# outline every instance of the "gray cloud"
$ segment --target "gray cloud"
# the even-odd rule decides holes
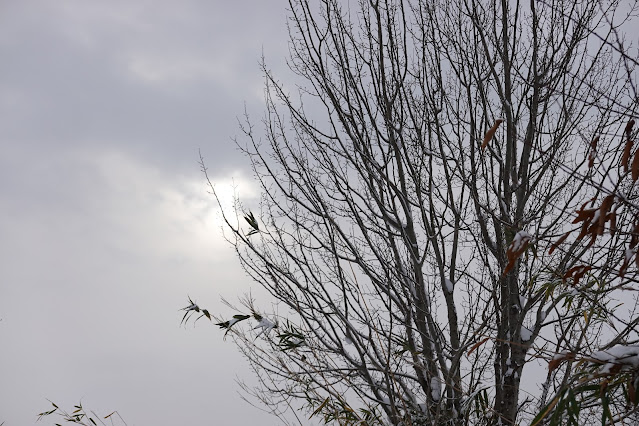
[[[251,289],[220,232],[219,214],[206,190],[197,163],[197,148],[202,148],[213,178],[229,199],[232,176],[244,198],[254,197],[246,164],[229,139],[238,132],[235,119],[245,106],[260,115],[261,77],[257,63],[263,47],[274,63],[281,63],[286,52],[283,2],[87,2],[69,1],[4,2],[0,9],[0,192],[0,369],[0,420],[7,426],[33,424],[37,413],[47,407],[46,397],[70,406],[83,397],[84,404],[101,412],[118,409],[130,425],[220,424],[231,425],[278,423],[240,400],[233,381],[236,374],[251,379],[240,356],[213,326],[179,328],[179,308],[189,294],[213,310],[227,312],[218,301],[220,294],[231,299]]]
[[[22,10],[11,20],[6,13],[4,19],[15,23],[0,31],[0,54],[5,65],[0,72],[1,96],[0,103],[5,139],[14,144],[34,144],[40,149],[76,148],[78,144],[91,145],[115,144],[128,151],[155,161],[168,157],[174,164],[177,153],[194,157],[197,148],[215,144],[216,157],[241,163],[229,138],[238,132],[234,116],[242,114],[244,101],[255,107],[261,88],[262,80],[257,64],[265,38],[262,33],[284,35],[282,29],[274,31],[265,19],[274,12],[256,5],[237,5],[237,11],[214,2],[169,4],[156,8],[143,2],[130,7],[126,2],[116,7],[109,3],[62,2],[62,6],[43,5],[40,13],[49,15],[49,19],[33,21],[34,27],[14,24],[24,15],[31,17],[32,10]],[[282,39],[272,41],[276,57],[283,56],[285,44]],[[277,11],[272,21],[282,25],[284,18]],[[253,13],[238,13],[247,8]],[[183,159],[180,166],[188,166]]]

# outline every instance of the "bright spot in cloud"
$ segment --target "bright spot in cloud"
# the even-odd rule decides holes
[[[126,241],[129,249],[162,257],[187,256],[191,258],[210,257],[213,250],[218,255],[235,255],[223,237],[222,230],[224,224],[219,204],[207,186],[205,176],[195,173],[191,176],[173,176],[162,174],[159,170],[119,153],[113,152],[94,157],[96,168],[106,182],[105,200],[101,203],[103,219],[113,231],[109,235],[114,245]],[[239,171],[223,176],[212,176],[212,182],[222,207],[231,220],[236,219],[232,209],[238,196],[245,202],[250,202],[258,196],[250,180]]]

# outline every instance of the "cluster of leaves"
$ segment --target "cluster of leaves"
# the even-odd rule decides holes
[[[239,313],[232,316],[231,319],[218,322],[215,324],[222,329],[226,330],[224,335],[225,337],[232,330],[235,325],[252,317],[252,318],[258,322],[254,329],[261,328],[260,334],[266,331],[279,328],[278,323],[273,323],[255,310],[251,308],[251,314],[247,314]],[[203,309],[189,298],[189,305],[179,310],[186,311],[182,319],[181,324],[186,324],[194,313],[202,313],[194,322],[205,316],[212,322],[212,318],[207,309]],[[296,331],[291,331],[295,328],[290,328],[278,336],[282,341],[282,346],[285,347],[294,345],[295,337],[300,334]]]
[[[311,414],[309,419],[320,416],[325,424],[329,424],[335,422],[340,425],[349,426],[370,426],[382,424],[380,420],[381,416],[379,412],[375,409],[360,408],[359,410],[355,410],[348,405],[345,401],[339,398],[333,398],[329,396],[323,400]]]
[[[296,327],[288,321],[286,321],[286,324],[280,328],[280,332],[276,335],[279,340],[278,345],[282,351],[288,351],[299,348],[306,345],[306,340],[304,334]]]
[[[249,213],[244,216],[244,218],[247,222],[251,228],[251,229],[247,234],[247,236],[249,236],[260,232],[259,226],[257,221],[254,215],[250,210]]]
[[[211,316],[207,309],[201,309],[196,303],[192,301],[189,296],[189,305],[181,309],[182,311],[186,311],[181,321],[180,325],[185,324],[189,320],[191,316],[197,313],[202,313],[194,322],[194,323],[203,317],[205,317],[211,320]]]
[[[465,416],[470,412],[474,413],[477,418],[482,418],[492,415],[492,403],[488,393],[487,388],[483,387],[472,392],[462,405],[462,411]]]
[[[80,402],[79,404],[74,406],[74,411],[70,412],[60,408],[58,405],[51,401],[49,401],[53,407],[52,409],[38,414],[38,421],[45,417],[55,414],[62,418],[62,421],[71,424],[76,424],[84,426],[97,426],[98,424],[107,426],[103,420],[109,420],[110,425],[114,425],[114,419],[116,415],[120,422],[126,426],[127,424],[116,410],[103,417],[98,416],[95,412],[91,411],[89,415]],[[55,423],[56,426],[61,426],[61,423]]]
[[[584,203],[576,212],[576,217],[573,222],[579,228],[568,231],[550,247],[549,254],[562,246],[573,232],[579,231],[574,244],[588,238],[585,248],[589,249],[609,232],[610,237],[620,235],[622,244],[614,247],[603,244],[596,250],[621,250],[621,266],[615,270],[613,264],[598,265],[582,262],[577,258],[574,265],[560,274],[561,280],[546,287],[551,293],[562,284],[568,283],[575,290],[562,292],[563,306],[582,312],[586,329],[594,320],[608,325],[617,333],[605,348],[611,348],[615,342],[627,348],[627,333],[635,328],[630,324],[623,333],[617,330],[612,319],[616,307],[610,308],[600,304],[601,295],[618,290],[627,291],[635,278],[625,279],[632,260],[639,267],[637,248],[639,244],[639,208],[620,189],[624,182],[630,180],[628,188],[632,188],[639,177],[639,149],[632,155],[633,142],[632,131],[635,121],[629,120],[623,132],[625,143],[623,153],[617,166],[622,172],[613,190],[607,191],[600,187],[603,197],[599,203],[596,196]],[[635,391],[639,383],[639,370],[633,357],[614,359],[603,361],[589,354],[567,351],[557,355],[548,362],[549,375],[566,363],[566,368],[574,371],[567,383],[559,389],[555,396],[537,415],[532,424],[569,425],[583,424],[585,416],[600,416],[601,425],[615,424],[636,412],[639,400]],[[588,168],[592,169],[595,164],[598,136],[591,143],[588,158]],[[597,279],[594,273],[598,270],[605,273]],[[625,220],[617,220],[625,209]],[[598,408],[584,415],[584,411],[594,407]],[[604,175],[608,179],[613,178],[609,171]],[[582,280],[587,281],[580,286]]]
[[[631,237],[620,269],[618,273],[619,277],[623,277],[633,257],[635,258],[635,262],[639,267],[639,259],[636,255],[639,242],[639,210],[637,206],[629,201],[619,189],[628,176],[631,180],[631,185],[639,179],[639,148],[635,152],[631,166],[629,162],[634,144],[632,134],[632,130],[636,120],[630,119],[624,130],[625,146],[618,166],[624,170],[613,190],[609,191],[602,190],[605,196],[598,205],[596,196],[584,203],[576,212],[576,217],[572,223],[579,224],[579,233],[575,240],[578,242],[587,237],[591,238],[586,245],[589,249],[600,238],[604,236],[607,224],[610,235],[614,236],[619,231],[623,232]],[[588,167],[592,170],[596,154],[596,148],[600,137],[596,137],[591,144],[590,149]],[[620,209],[628,209],[633,220],[628,220],[619,225],[624,229],[618,229],[617,219]],[[575,230],[571,230],[567,232],[552,245],[549,251],[549,255],[566,241]],[[587,270],[578,266],[566,272],[566,279],[577,271],[576,282]],[[610,171],[604,177],[611,178]],[[591,265],[582,265],[587,268]]]
[[[216,323],[220,328],[225,329],[226,329],[225,336],[226,336],[233,326],[234,325],[251,317],[249,316],[251,315],[238,314],[234,315],[233,315],[232,319],[229,320]]]
[[[585,415],[583,411],[593,407],[599,407],[601,425],[616,424],[623,414],[612,408],[622,402],[625,407],[636,407],[638,400],[635,390],[636,386],[636,372],[628,372],[612,371],[608,373],[593,374],[581,373],[580,385],[563,388],[541,411],[532,422],[532,426],[542,424],[542,421],[550,426],[569,425],[578,426],[584,424]],[[600,383],[591,383],[599,379]]]

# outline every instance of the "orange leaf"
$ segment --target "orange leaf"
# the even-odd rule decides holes
[[[486,133],[481,146],[481,149],[484,150],[487,146],[489,142],[493,137],[496,132],[496,131],[499,126],[503,121],[502,119],[497,119],[495,123]]]
[[[472,346],[468,352],[467,355],[468,356],[480,346],[490,339],[490,337],[486,337],[488,338],[483,339]]]

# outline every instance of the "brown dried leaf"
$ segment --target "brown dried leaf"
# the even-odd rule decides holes
[[[592,266],[586,265],[578,265],[571,268],[565,272],[563,276],[563,280],[565,281],[571,277],[574,281],[573,286],[578,285],[579,281],[586,273],[592,269]]]
[[[631,237],[630,246],[631,249],[635,248],[639,242],[639,222],[635,223],[634,227],[631,233]]]
[[[630,134],[635,123],[635,119],[631,119],[627,124],[624,130],[624,134],[626,135],[626,139],[630,139]]]
[[[615,376],[616,375],[623,369],[624,365],[625,364],[620,363],[616,363],[609,369],[609,373],[611,376]]]
[[[575,354],[571,352],[568,352],[559,357],[554,358],[550,361],[549,362],[548,367],[549,373],[555,370],[564,361],[568,360],[572,360],[575,358]]]
[[[503,275],[506,275],[515,265],[517,260],[526,250],[532,237],[529,235],[525,234],[517,240],[517,238],[513,239],[509,246],[507,250],[507,257],[509,261],[507,265],[504,270]]]
[[[619,278],[623,278],[633,256],[636,257],[634,252],[632,249],[628,249],[625,251],[624,260],[619,270]]]
[[[634,181],[636,181],[639,177],[639,151],[638,149],[635,153],[631,167],[632,179]]]
[[[485,150],[489,142],[493,137],[496,132],[496,131],[499,126],[503,121],[502,119],[497,119],[495,123],[486,133],[481,146],[481,150]]]
[[[580,212],[590,211],[591,210],[595,211],[597,209],[593,209],[597,196],[595,195],[590,199],[583,203],[580,208],[576,210],[577,215],[578,213],[578,218],[573,221],[572,223],[576,223],[584,219],[579,219],[579,216]],[[587,205],[589,205],[589,203],[591,208],[587,209],[586,208]]]
[[[577,215],[577,216],[573,221],[572,223],[575,224],[581,221],[587,221],[589,222],[593,218],[595,213],[598,209],[596,208],[586,209],[582,207],[582,208],[576,211]]]
[[[610,222],[610,232],[611,236],[614,236],[616,232],[616,212],[614,211],[610,213],[609,212],[607,220]]]
[[[603,234],[603,229],[606,221],[608,218],[608,214],[611,209],[615,199],[615,196],[612,194],[604,198],[601,205],[599,209],[599,226]]]
[[[554,243],[552,244],[550,249],[549,250],[549,254],[552,254],[557,247],[565,241],[568,237],[570,235],[571,231],[570,231],[568,232],[567,232]]]
[[[623,165],[624,172],[628,172],[629,166],[629,162],[633,145],[634,142],[632,140],[628,139],[626,142],[624,149],[623,154],[621,161],[622,167]]]
[[[563,361],[564,359],[554,359],[550,361],[549,360],[548,367],[549,372],[551,372],[555,370]]]
[[[576,240],[579,241],[585,237],[589,232],[589,223],[588,221],[584,221],[580,232]]]
[[[509,263],[506,266],[504,270],[503,275],[506,275],[515,265],[516,261],[518,257],[513,257],[509,256],[508,259],[509,259]]]
[[[588,167],[591,168],[593,167],[595,158],[596,156],[597,143],[598,143],[600,137],[598,136],[591,141],[590,145],[590,149]]]

